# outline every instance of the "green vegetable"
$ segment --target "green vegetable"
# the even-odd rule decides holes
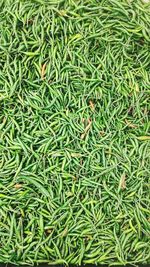
[[[141,0],[0,0],[0,7],[0,263],[5,263],[34,265],[42,263],[67,265],[98,264],[113,266],[130,264],[134,266],[141,264],[150,264],[150,126],[150,2]]]

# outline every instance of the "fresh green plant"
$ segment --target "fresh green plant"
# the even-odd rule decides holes
[[[115,265],[121,264],[150,263],[150,119],[150,4],[144,1],[116,0],[13,0],[0,0],[0,7],[0,261],[5,263],[30,264],[45,262],[53,264],[86,264],[91,263]]]

